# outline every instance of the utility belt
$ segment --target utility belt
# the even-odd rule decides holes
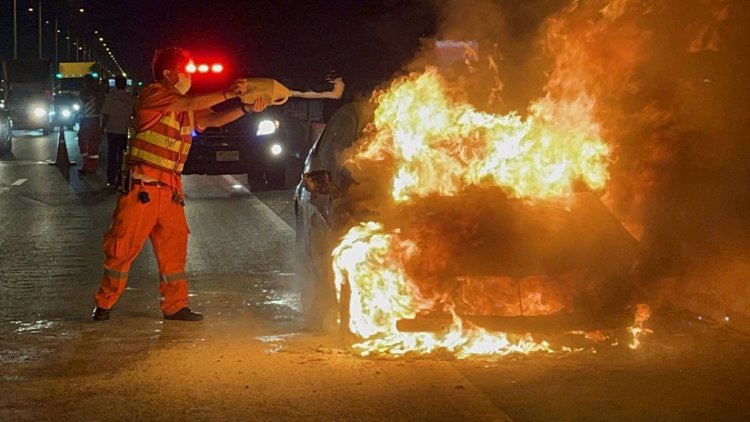
[[[171,187],[170,185],[160,181],[145,181],[141,179],[131,178],[131,186],[133,185],[150,186],[167,187]]]
[[[121,171],[121,184],[118,190],[122,195],[127,194],[132,190],[134,186],[141,186],[140,192],[138,192],[138,200],[143,204],[150,202],[150,197],[147,191],[143,190],[142,187],[147,186],[152,186],[170,188],[172,192],[172,201],[183,206],[185,205],[184,198],[182,194],[175,188],[161,181],[147,181],[133,177],[133,171],[129,164],[124,161]]]

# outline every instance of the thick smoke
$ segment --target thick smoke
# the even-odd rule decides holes
[[[740,280],[750,275],[743,258],[750,249],[750,143],[748,137],[750,107],[746,106],[750,82],[745,72],[750,51],[750,38],[744,28],[750,17],[750,4],[742,0],[531,0],[527,1],[449,0],[437,2],[440,19],[435,39],[423,39],[423,50],[404,71],[422,71],[427,66],[440,66],[456,99],[469,101],[479,110],[502,114],[514,111],[524,117],[532,104],[541,100],[561,104],[580,95],[595,99],[594,119],[601,129],[601,137],[611,147],[610,180],[600,198],[629,232],[641,242],[637,270],[644,300],[656,304],[661,296],[688,306],[738,311],[750,315],[746,286]],[[436,45],[445,40],[472,41],[463,58],[446,67]],[[383,174],[387,169],[370,170],[369,174]],[[709,305],[697,298],[711,296]]]

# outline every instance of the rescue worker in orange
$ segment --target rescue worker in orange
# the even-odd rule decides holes
[[[191,83],[191,77],[185,68],[190,62],[189,53],[182,48],[157,49],[152,62],[152,71],[156,82],[144,88],[137,99],[133,121],[136,134],[130,141],[126,162],[130,170],[129,185],[118,198],[111,227],[104,236],[103,247],[106,257],[100,286],[95,296],[93,319],[99,321],[109,319],[111,311],[124,291],[131,264],[141,250],[147,238],[150,238],[158,262],[160,277],[161,309],[166,320],[199,321],[204,317],[188,308],[188,286],[185,271],[188,231],[184,208],[181,173],[191,146],[193,130],[200,131],[208,127],[220,127],[241,117],[246,113],[262,111],[266,105],[264,99],[257,100],[251,105],[241,104],[221,112],[214,112],[210,108],[229,99],[241,96],[247,89],[245,80],[236,80],[226,91],[200,95],[186,95]]]

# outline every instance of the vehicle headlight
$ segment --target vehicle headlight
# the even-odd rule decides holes
[[[78,104],[73,104],[73,106],[72,106],[75,111],[79,111],[80,109],[80,105]]]
[[[272,155],[277,156],[281,154],[283,150],[282,146],[279,144],[272,144],[270,150]]]
[[[259,123],[257,132],[256,133],[257,136],[261,136],[270,135],[276,132],[278,124],[278,122],[270,120],[264,120]]]
[[[38,117],[42,117],[46,115],[47,115],[47,111],[45,108],[41,107],[35,107],[33,110],[33,112],[34,116]]]
[[[65,108],[62,112],[62,116],[65,118],[69,118],[71,115],[71,114],[70,110],[66,109]]]

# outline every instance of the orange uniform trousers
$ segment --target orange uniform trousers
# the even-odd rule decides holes
[[[84,117],[81,121],[78,134],[78,142],[83,162],[82,168],[91,172],[96,172],[98,164],[99,152],[101,142],[100,117]]]
[[[134,184],[131,192],[119,196],[114,213],[113,224],[104,236],[103,249],[105,254],[104,271],[100,286],[95,295],[96,305],[101,308],[111,309],[125,290],[129,270],[132,263],[142,249],[146,239],[150,237],[157,260],[160,274],[161,309],[165,315],[171,315],[188,305],[188,288],[185,270],[187,248],[188,230],[183,204],[173,201],[173,190],[166,185],[156,186]],[[149,197],[148,203],[142,203],[138,197],[141,192],[146,192]]]

